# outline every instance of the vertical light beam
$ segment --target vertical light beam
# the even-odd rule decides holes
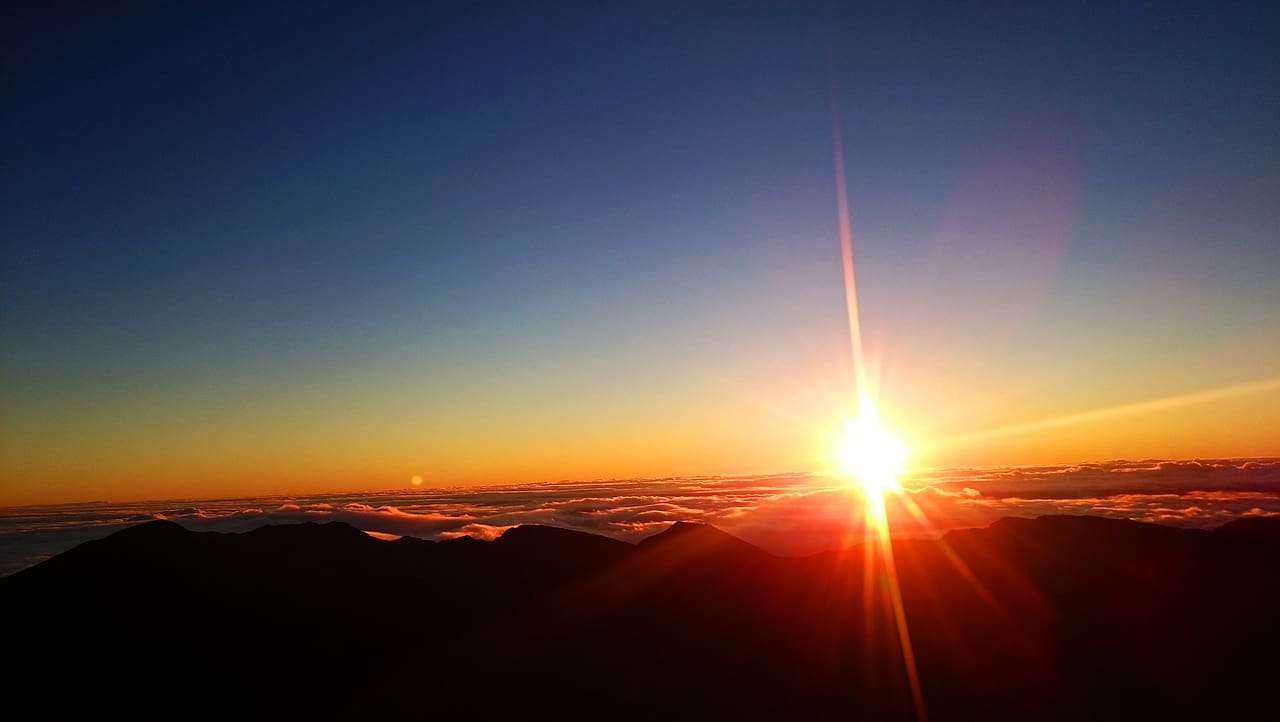
[[[853,254],[851,225],[841,124],[833,78],[829,90],[839,230],[846,306],[860,420],[877,411],[869,389],[862,340]],[[910,688],[916,718],[921,722],[926,720],[923,696],[910,639],[889,529],[882,487],[875,493],[866,494],[864,527],[868,551],[867,559],[876,565],[885,582],[906,674]],[[865,581],[870,581],[873,577],[869,572]],[[870,587],[866,587],[863,594],[869,593]]]
[[[836,189],[837,193],[838,225],[840,240],[846,307],[856,385],[861,407],[865,405],[863,401],[867,394],[865,365],[863,352],[852,247],[851,219],[848,199],[841,123],[833,81],[830,94],[830,106],[832,118],[833,144]]]

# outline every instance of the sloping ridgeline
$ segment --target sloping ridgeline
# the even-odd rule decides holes
[[[273,526],[242,534],[197,533],[157,520],[90,542],[1,581],[7,707],[41,712],[152,717],[264,716],[420,719],[548,715],[555,719],[912,719],[915,714],[894,619],[885,601],[885,576],[867,561],[864,547],[806,558],[778,558],[709,526],[680,523],[638,545],[539,525],[513,528],[495,541],[380,541],[344,524]],[[912,647],[930,719],[1224,718],[1265,708],[1280,631],[1280,518],[1241,520],[1209,532],[1122,521],[1061,516],[1002,520],[986,528],[955,531],[938,540],[898,542],[895,553]]]

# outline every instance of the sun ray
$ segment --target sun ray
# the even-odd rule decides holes
[[[917,719],[923,722],[925,718],[925,710],[913,648],[911,642],[891,538],[885,503],[884,492],[868,493],[864,504],[866,520],[865,527],[870,535],[869,546],[875,555],[875,567],[883,581],[884,592],[887,596],[897,634],[905,672],[909,683]]]
[[[885,588],[893,618],[916,718],[922,722],[926,719],[924,701],[910,638],[895,561],[884,497],[887,492],[900,491],[897,478],[905,457],[905,449],[899,440],[883,428],[868,382],[862,339],[854,266],[851,225],[840,120],[833,83],[830,94],[839,228],[843,277],[850,342],[858,400],[858,419],[851,425],[846,422],[846,438],[842,453],[845,469],[858,475],[864,495],[864,530],[867,557],[864,569],[864,601],[869,615],[872,608],[870,596],[881,586]],[[884,585],[876,584],[877,576],[884,581]]]
[[[1061,427],[1144,413],[1244,396],[1280,389],[1280,376],[1247,383],[1137,402],[1052,417],[943,438],[932,445],[940,448],[957,446],[974,442],[1006,437]]]
[[[936,543],[944,558],[978,594],[981,599],[989,606],[999,611],[1003,611],[996,599],[963,559],[958,555],[945,536],[937,539]],[[902,506],[917,524],[921,528],[933,528],[933,522],[910,494],[903,494],[900,498]]]

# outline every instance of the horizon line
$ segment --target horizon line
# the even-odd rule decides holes
[[[11,510],[37,508],[140,503],[224,502],[229,501],[358,495],[421,494],[438,491],[492,490],[543,485],[582,484],[600,484],[612,482],[652,483],[670,481],[720,480],[837,476],[845,473],[834,469],[821,470],[723,474],[695,474],[648,477],[601,477],[586,479],[563,479],[471,484],[373,488],[367,489],[341,489],[330,491],[290,492],[272,492],[253,495],[235,494],[220,496],[144,497],[111,500],[105,499],[17,504],[0,504],[0,516]],[[908,478],[924,474],[961,470],[1029,469],[1112,463],[1218,461],[1248,461],[1280,459],[1280,454],[1256,456],[1249,455],[1127,458],[1122,457],[1028,464],[979,464],[914,468],[901,475]]]

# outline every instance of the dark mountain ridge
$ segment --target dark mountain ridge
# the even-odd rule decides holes
[[[778,558],[713,527],[681,522],[637,544],[546,526],[515,526],[494,541],[377,540],[343,523],[272,526],[241,534],[193,533],[172,522],[152,521],[94,540],[0,581],[10,701],[57,713],[147,709],[190,716],[283,713],[292,715],[433,717],[455,714],[544,714],[578,719],[675,717],[912,719],[915,714],[884,567],[864,547],[804,558]],[[1002,518],[987,528],[954,531],[937,540],[896,541],[894,555],[913,655],[928,716],[933,719],[1228,717],[1245,713],[1268,681],[1279,636],[1274,612],[1280,605],[1280,517],[1238,520],[1211,532],[1088,517]]]

